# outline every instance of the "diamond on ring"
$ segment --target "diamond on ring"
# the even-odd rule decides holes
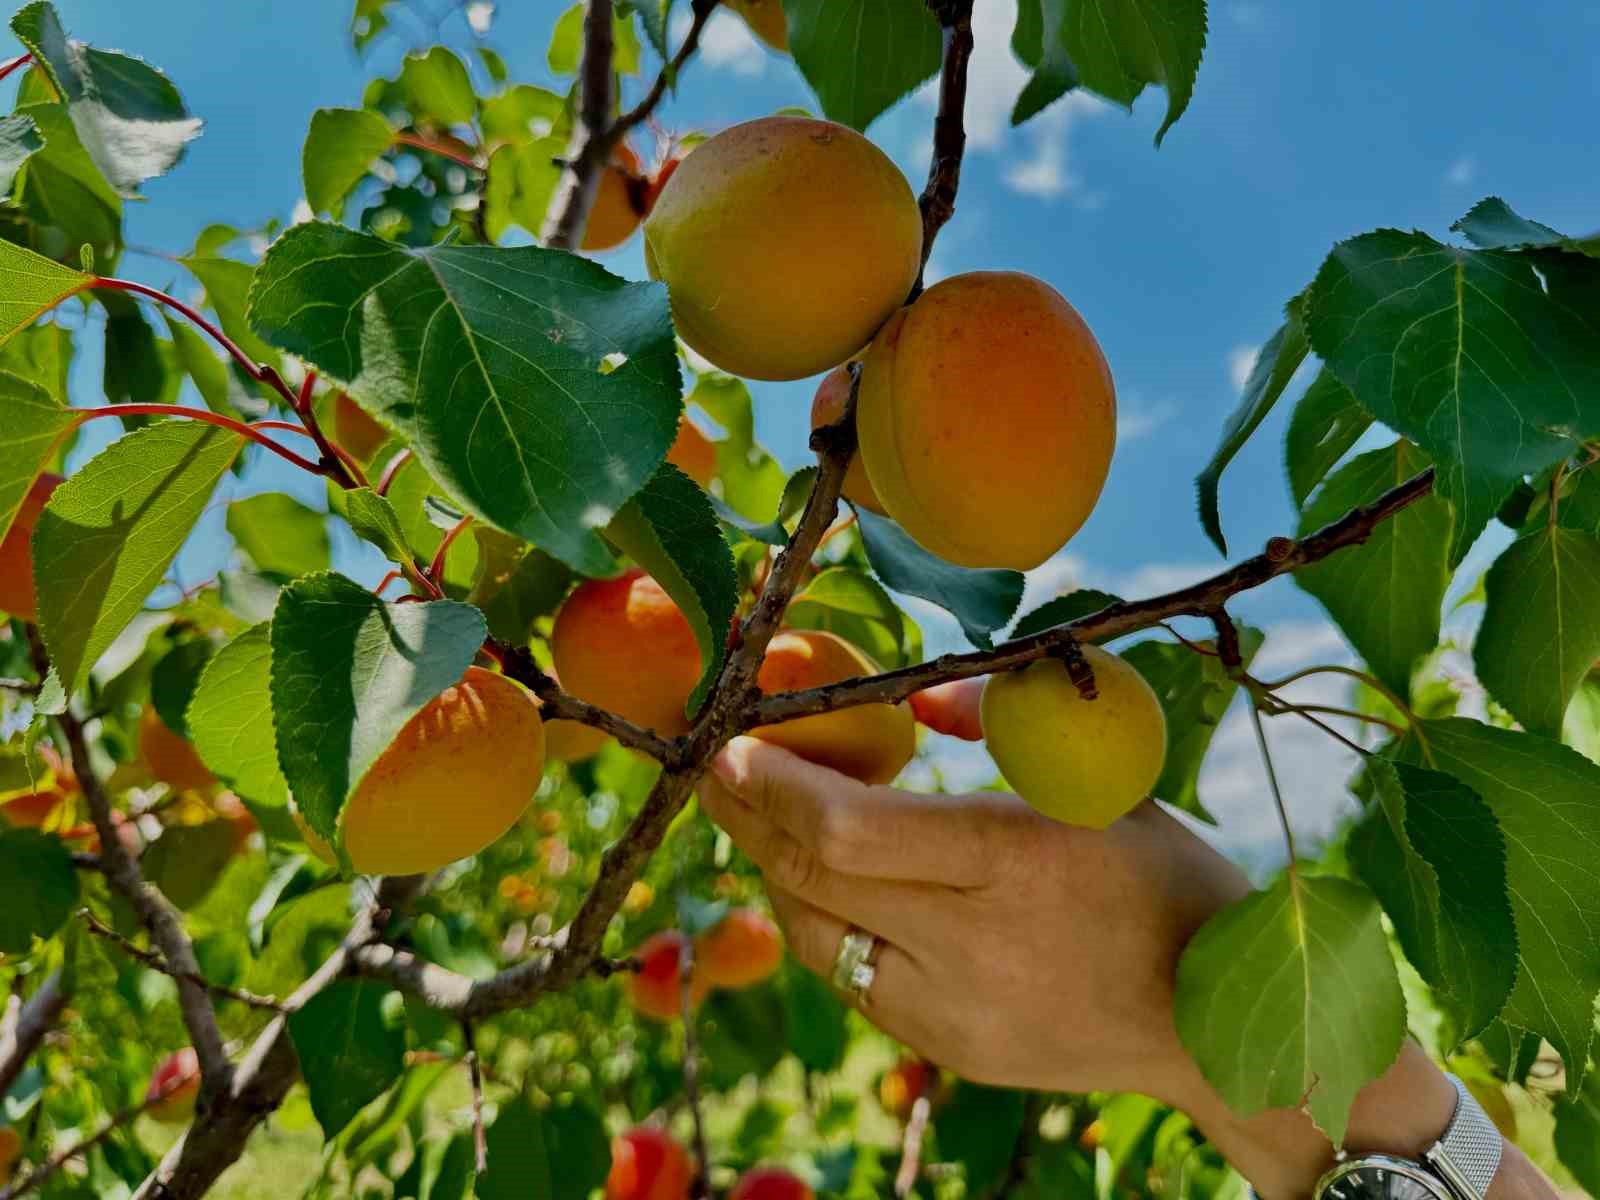
[[[876,977],[875,960],[882,944],[876,936],[852,927],[841,939],[832,969],[832,980],[834,986],[858,1002],[864,1000]]]

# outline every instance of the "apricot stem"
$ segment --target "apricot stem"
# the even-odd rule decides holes
[[[1280,786],[1261,718],[1261,708],[1253,703],[1250,709],[1253,727],[1268,779],[1270,789],[1284,837],[1288,858],[1288,869],[1292,880],[1295,876],[1298,855],[1292,827]]]
[[[190,419],[225,428],[269,449],[294,465],[315,475],[326,475],[327,471],[320,465],[280,445],[260,432],[263,423],[248,424],[209,410],[176,405],[158,404],[119,404],[92,408],[71,408],[67,410],[78,415],[80,422],[111,416],[156,415]],[[274,423],[299,432],[306,432],[285,423]]]
[[[399,132],[394,135],[394,142],[438,155],[470,169],[480,171],[485,170],[484,166],[471,156],[463,153],[443,144],[431,141],[417,134],[406,132]]]
[[[31,53],[26,53],[5,63],[0,69],[0,80],[4,79],[18,69],[33,62],[33,57]]]
[[[908,299],[915,299],[923,289],[923,274],[938,234],[954,213],[966,141],[964,121],[969,62],[974,48],[971,21],[973,0],[926,0],[942,25],[943,46],[938,108],[934,124],[934,142],[928,178],[919,202],[923,223],[922,267]]]

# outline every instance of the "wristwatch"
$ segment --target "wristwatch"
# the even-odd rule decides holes
[[[1457,1104],[1450,1123],[1439,1140],[1416,1161],[1380,1154],[1364,1154],[1343,1159],[1319,1180],[1313,1194],[1316,1200],[1483,1200],[1500,1162],[1502,1142],[1499,1130],[1457,1077],[1447,1075],[1457,1094]]]

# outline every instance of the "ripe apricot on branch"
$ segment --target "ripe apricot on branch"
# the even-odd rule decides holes
[[[613,1139],[611,1146],[612,1162],[605,1189],[606,1200],[687,1200],[692,1174],[691,1163],[685,1151],[664,1131],[647,1127],[640,1127],[628,1131]]]
[[[1115,445],[1116,409],[1112,375],[1090,329],[1072,306],[1044,281],[1016,272],[975,272],[942,280],[892,319],[878,334],[866,358],[856,411],[860,453],[874,491],[886,510],[919,544],[948,561],[968,567],[1035,568],[1067,542],[1092,512],[1107,474]]]
[[[675,465],[704,489],[708,487],[717,470],[717,454],[715,444],[707,438],[686,418],[680,417],[677,436],[667,455],[667,461]]]
[[[752,735],[787,749],[809,761],[835,770],[869,784],[889,783],[915,754],[915,720],[906,703],[861,705],[756,728]],[[831,632],[807,630],[783,630],[772,639],[756,681],[765,694],[807,689],[880,673],[881,668],[864,652]]]
[[[641,178],[639,158],[627,144],[620,144],[613,148],[610,164],[601,175],[581,243],[582,250],[603,251],[617,247],[627,240],[638,227],[646,212],[647,181]]]
[[[39,516],[50,496],[63,479],[60,475],[46,473],[35,479],[21,503],[11,526],[0,543],[0,611],[22,620],[33,621],[37,614],[31,546],[31,538]]]
[[[763,914],[753,909],[741,908],[731,911],[716,925],[701,936],[696,945],[696,968],[711,986],[735,989],[750,987],[770,977],[780,966],[783,956],[781,936],[776,926]]]
[[[480,851],[502,836],[524,814],[539,785],[544,763],[544,736],[536,699],[520,685],[489,670],[470,666],[460,682],[439,694],[415,714],[369,768],[344,807],[341,818],[344,845],[354,870],[368,874],[412,874],[430,871]]]
[[[190,790],[201,791],[208,789],[217,781],[201,760],[190,742],[167,726],[153,707],[147,706],[141,714],[139,730],[140,753],[151,776],[178,791]]]
[[[811,409],[811,426],[813,430],[837,422],[845,411],[851,388],[850,374],[847,365],[838,367],[826,374],[817,388]],[[881,515],[885,512],[872,488],[859,449],[851,460],[841,489],[844,497],[859,506]]]
[[[770,48],[776,51],[787,53],[789,49],[787,21],[781,0],[725,0],[726,4],[742,17],[755,35]]]
[[[653,935],[640,945],[635,954],[641,965],[639,970],[628,978],[629,999],[637,1012],[658,1021],[671,1021],[682,1014],[681,972],[680,968],[682,949],[687,939],[681,931],[667,930]],[[690,1006],[696,1008],[710,990],[710,985],[698,968],[690,979]]]
[[[747,1171],[738,1181],[729,1196],[729,1200],[815,1200],[811,1188],[789,1171],[773,1167],[759,1167]]]
[[[969,741],[981,741],[983,737],[980,709],[985,683],[985,677],[971,677],[936,685],[912,694],[908,701],[919,723],[934,731]]]
[[[690,346],[723,370],[753,379],[802,379],[834,366],[860,350],[903,301],[920,270],[921,219],[911,188],[892,161],[859,133],[828,121],[775,115],[735,126],[697,147],[675,171],[645,225],[645,257],[651,276],[668,284],[677,331]]]
[[[174,1124],[186,1123],[193,1116],[201,1079],[198,1057],[193,1047],[186,1046],[162,1059],[157,1066],[148,1085],[145,1099],[147,1114],[159,1122]]]
[[[701,672],[699,648],[688,620],[658,583],[641,570],[633,569],[612,580],[589,580],[578,586],[564,602],[552,629],[551,648],[555,668],[566,689],[576,696],[666,736],[675,736],[690,728],[685,707]]]
[[[360,463],[368,463],[391,437],[388,431],[344,392],[340,391],[335,395],[333,413],[334,441]]]
[[[1050,657],[990,679],[982,700],[982,725],[990,752],[1009,785],[1041,814],[1066,823],[1102,829],[1138,805],[1159,779],[1166,754],[1166,723],[1159,699],[1140,673],[1125,660],[1095,646],[1081,646],[1081,654],[1093,671],[1096,699],[1086,700],[1060,660]]]

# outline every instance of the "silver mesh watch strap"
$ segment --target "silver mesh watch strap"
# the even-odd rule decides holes
[[[1499,1165],[1502,1146],[1501,1134],[1458,1077],[1446,1074],[1457,1093],[1457,1104],[1453,1118],[1439,1142],[1423,1156],[1463,1200],[1483,1200]]]

